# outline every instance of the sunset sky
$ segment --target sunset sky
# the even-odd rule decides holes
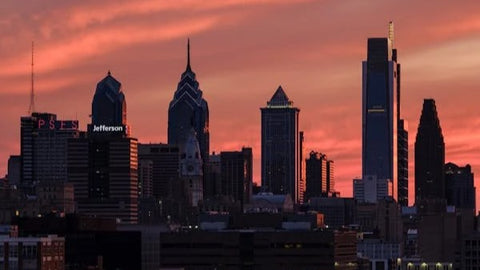
[[[460,165],[471,164],[474,172],[480,173],[480,1],[455,1],[315,0],[182,0],[106,1],[88,0],[2,1],[0,12],[0,103],[3,115],[0,119],[3,137],[0,143],[0,175],[6,173],[8,155],[20,153],[20,117],[26,115],[29,103],[31,42],[35,41],[35,86],[37,111],[56,113],[60,119],[79,119],[82,130],[90,120],[91,103],[97,82],[106,76],[108,70],[122,83],[127,102],[127,118],[133,134],[141,142],[167,142],[167,108],[186,64],[186,40],[191,39],[191,63],[210,108],[210,151],[238,150],[243,146],[253,146],[254,160],[254,180],[260,183],[260,107],[264,107],[280,84],[300,111],[300,127],[305,133],[306,153],[316,149],[335,161],[336,188],[344,196],[352,196],[352,179],[361,175],[361,63],[366,57],[367,37],[386,37],[390,20],[395,23],[395,44],[402,70],[401,93],[401,115],[408,121],[410,161],[410,205],[413,201],[413,150],[423,98],[435,98],[446,145],[446,161]]]

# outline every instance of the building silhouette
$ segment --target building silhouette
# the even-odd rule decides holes
[[[50,113],[43,113],[33,112],[31,116],[21,117],[21,156],[20,160],[21,166],[21,173],[20,178],[22,186],[26,188],[34,185],[38,183],[62,183],[67,181],[67,158],[66,154],[67,142],[69,138],[77,138],[79,135],[79,125],[77,120],[57,120],[57,115]]]
[[[444,172],[445,150],[445,146],[439,119],[437,113],[435,102],[433,99],[425,99],[423,105],[422,113],[421,115],[415,142],[415,204],[419,203],[420,200],[429,199],[445,199],[445,181]]]
[[[190,45],[188,41],[187,50],[187,63],[186,70],[182,73],[180,82],[178,84],[177,89],[169,106],[168,115],[168,144],[180,146],[186,142],[189,136],[192,127],[195,131],[200,146],[201,156],[204,162],[208,161],[209,149],[209,113],[207,101],[203,97],[203,92],[200,90],[198,81],[196,79],[196,74],[192,71],[190,63]]]
[[[306,159],[306,193],[305,200],[314,197],[326,197],[331,196],[334,192],[334,164],[332,160],[328,160],[326,155],[324,154],[313,151],[311,151],[308,159]]]
[[[252,159],[252,148],[243,147],[241,151],[226,151],[220,153],[221,171],[221,191],[222,195],[227,196],[240,204],[241,209],[243,209],[243,205],[249,203],[252,195],[252,176],[253,172]]]
[[[407,123],[404,119],[400,119],[398,125],[398,137],[397,135],[398,141],[398,185],[397,183],[398,194],[397,198],[398,202],[401,206],[408,206],[408,130]]]
[[[446,189],[446,197],[448,205],[454,205],[456,208],[469,209],[475,210],[476,206],[476,200],[475,198],[476,190],[474,186],[474,175],[471,170],[471,167],[468,163],[465,167],[461,167],[453,163],[447,163],[444,168]]]
[[[179,175],[179,164],[180,154],[178,146],[159,143],[152,143],[150,144],[138,144],[138,156],[139,162],[152,162],[152,181],[151,185],[153,197],[158,200],[161,200],[171,196],[171,183],[174,181],[178,181]]]
[[[114,78],[109,71],[107,76],[98,83],[92,104],[92,123],[87,126],[88,131],[81,138],[68,140],[68,171],[69,181],[73,183],[79,213],[90,216],[113,218],[122,223],[137,223],[138,217],[138,162],[137,139],[129,136],[130,132],[126,120],[126,103],[124,95],[121,89],[121,83]]]
[[[387,179],[392,183],[391,188],[393,189],[390,193],[395,196],[396,185],[397,181],[397,133],[399,117],[399,107],[400,65],[397,61],[397,50],[393,48],[393,24],[390,22],[390,30],[389,37],[385,38],[368,38],[368,45],[367,60],[363,62],[363,86],[362,125],[363,129],[362,136],[362,167],[363,177],[368,176],[374,176],[378,179]]]
[[[265,108],[261,108],[261,134],[262,150],[261,154],[262,164],[262,187],[275,194],[290,194],[295,203],[301,203],[301,194],[303,191],[299,188],[301,175],[300,168],[300,145],[299,122],[299,109],[293,106],[293,102],[291,102],[280,85]]]

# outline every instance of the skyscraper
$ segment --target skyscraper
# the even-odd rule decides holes
[[[68,138],[75,138],[79,136],[78,124],[78,120],[57,120],[56,114],[32,112],[31,116],[21,117],[21,182],[24,187],[30,185],[37,183],[62,183],[67,181],[66,152]]]
[[[445,183],[444,172],[445,150],[445,146],[439,119],[437,113],[435,102],[433,99],[425,99],[423,105],[422,113],[421,115],[415,142],[415,203],[419,203],[422,199],[445,199]]]
[[[192,70],[190,64],[190,45],[188,41],[187,50],[187,64],[186,69],[181,76],[181,80],[178,84],[177,89],[169,106],[168,115],[168,144],[180,146],[186,143],[190,133],[191,127],[195,130],[198,142],[199,142],[202,159],[204,162],[208,161],[209,149],[209,113],[207,101],[203,97],[203,93],[200,89],[195,73]]]
[[[461,167],[453,163],[447,163],[444,168],[445,172],[446,196],[447,201],[448,205],[453,205],[457,208],[467,209],[471,209],[475,210],[476,204],[474,181],[474,175],[471,170],[471,167],[468,163],[465,167]]]
[[[397,124],[399,120],[399,106],[400,66],[397,62],[397,51],[393,47],[393,24],[390,22],[390,30],[388,38],[368,38],[368,47],[367,60],[363,62],[363,106],[362,113],[363,117],[362,148],[362,165],[363,176],[375,176],[376,179],[387,179],[392,182],[392,192],[387,192],[395,197],[395,193],[397,178],[397,161],[398,157],[397,148]]]
[[[114,218],[121,223],[137,223],[138,217],[138,162],[137,139],[129,136],[130,132],[126,120],[126,103],[124,95],[121,89],[121,83],[111,76],[109,71],[107,76],[98,83],[92,104],[92,123],[88,125],[88,133],[81,138],[69,140],[68,151],[68,171],[69,181],[73,183],[79,213],[94,216]]]
[[[261,154],[262,164],[262,187],[275,194],[290,194],[295,203],[301,203],[299,183],[301,175],[300,170],[300,145],[299,122],[299,109],[293,106],[293,102],[291,102],[280,85],[265,108],[261,108],[261,134],[262,150]]]

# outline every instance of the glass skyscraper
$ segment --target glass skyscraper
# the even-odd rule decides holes
[[[396,189],[398,165],[398,135],[399,109],[400,64],[397,63],[397,50],[392,48],[393,34],[393,29],[391,29],[390,37],[386,38],[369,38],[367,60],[363,62],[363,85],[362,90],[363,94],[362,119],[362,165],[363,177],[370,176],[375,176],[376,179],[385,179],[391,182],[391,190],[387,193],[393,195],[396,199]]]
[[[196,133],[197,139],[199,143],[202,159],[204,162],[208,161],[209,149],[209,113],[207,101],[203,97],[203,93],[200,89],[195,73],[192,70],[190,64],[190,46],[188,42],[187,49],[187,64],[186,69],[181,76],[181,80],[178,84],[177,89],[169,106],[168,115],[168,144],[172,145],[176,145],[182,148],[182,145],[186,143],[192,127]]]

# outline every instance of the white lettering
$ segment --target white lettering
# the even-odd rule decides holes
[[[123,126],[110,126],[102,125],[98,126],[94,125],[93,130],[95,132],[121,132],[125,129],[124,128]]]

